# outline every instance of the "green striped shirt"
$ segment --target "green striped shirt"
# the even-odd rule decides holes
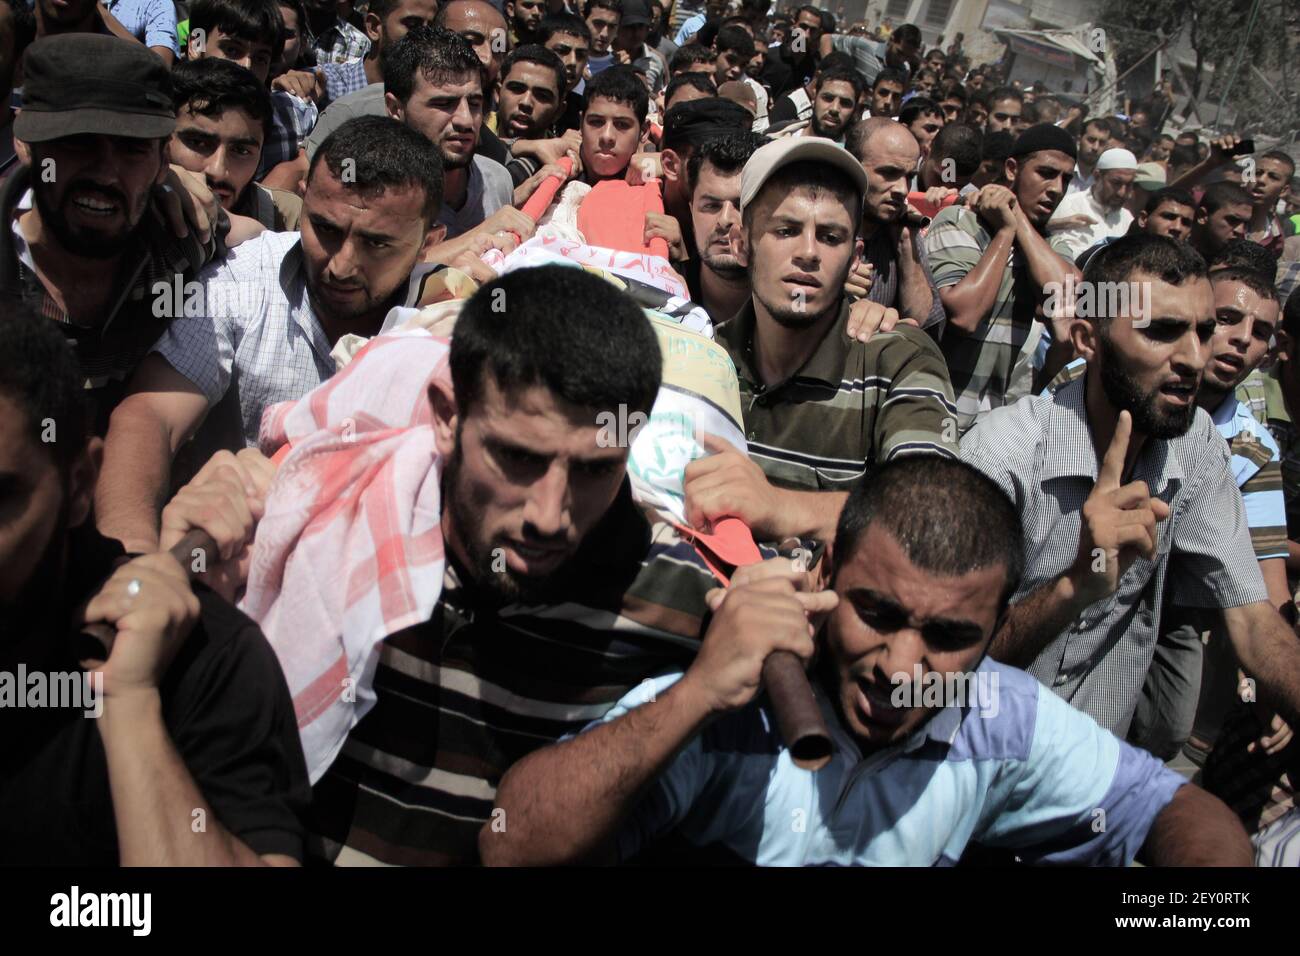
[[[955,394],[960,429],[963,434],[985,413],[1031,393],[1034,369],[1032,360],[1045,326],[1034,315],[1044,292],[1035,284],[1017,247],[1013,246],[992,308],[972,333],[964,333],[949,322],[941,344]],[[938,290],[955,286],[974,269],[993,240],[980,217],[963,207],[953,206],[942,211],[932,222],[924,238],[929,267]],[[1069,262],[1068,250],[1060,236],[1049,239],[1050,246]]]
[[[699,643],[707,610],[703,595],[717,583],[695,552],[666,524],[651,525],[635,505],[626,485],[607,516],[581,547],[551,602],[542,606],[489,607],[449,560],[442,593],[429,622],[392,635],[382,645],[374,682],[376,705],[350,733],[338,758],[315,787],[309,821],[309,855],[341,865],[446,865],[476,863],[478,830],[491,819],[495,789],[507,769],[524,755],[596,720],[645,678],[689,666]]]
[[[926,333],[909,325],[898,326],[893,332],[876,335],[866,344],[850,340],[844,332],[850,304],[843,302],[839,316],[806,363],[783,383],[765,387],[756,372],[752,345],[756,318],[752,301],[734,318],[717,329],[717,340],[726,348],[737,369],[749,455],[776,486],[803,490],[848,491],[872,464],[905,454],[932,453],[956,456],[958,437],[952,393],[942,354]]]

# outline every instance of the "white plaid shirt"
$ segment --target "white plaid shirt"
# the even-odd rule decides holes
[[[205,268],[196,279],[202,295],[199,309],[186,308],[187,315],[175,319],[153,349],[205,394],[211,410],[232,387],[238,396],[245,443],[256,446],[263,410],[277,402],[298,399],[335,373],[330,344],[310,305],[298,233],[264,233],[234,248],[227,259]],[[193,290],[187,288],[185,299],[190,302]]]
[[[335,63],[345,63],[352,60],[360,60],[368,53],[371,43],[366,34],[347,21],[338,18],[334,24],[317,36],[307,38],[310,46],[316,50],[318,64]]]
[[[1147,441],[1128,480],[1145,480],[1152,494],[1170,505],[1170,516],[1158,524],[1158,560],[1137,559],[1122,577],[1116,594],[1086,610],[1074,624],[1052,641],[1027,670],[1056,693],[1122,738],[1126,735],[1160,634],[1160,601],[1173,557],[1173,600],[1181,607],[1229,608],[1267,600],[1236,481],[1230,467],[1228,447],[1207,412],[1199,409],[1186,436],[1167,441]],[[1083,506],[1096,481],[1098,466],[1084,404],[1086,378],[1079,378],[1050,395],[1028,396],[1013,404],[991,410],[961,441],[961,456],[1000,485],[1019,510],[1023,526],[1025,572],[1013,604],[1066,573],[1077,557]]]

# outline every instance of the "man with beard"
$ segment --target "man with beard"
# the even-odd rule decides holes
[[[1179,606],[1219,609],[1236,661],[1252,680],[1257,699],[1293,724],[1300,713],[1300,642],[1272,605],[1258,567],[1226,446],[1209,415],[1197,408],[1196,399],[1215,325],[1214,295],[1202,258],[1187,246],[1163,237],[1134,235],[1111,244],[1092,259],[1082,281],[1099,290],[1114,282],[1132,290],[1069,324],[1072,343],[1087,363],[1086,375],[1049,395],[1034,396],[993,411],[962,440],[962,456],[1001,486],[1022,515],[1026,572],[989,654],[997,660],[1026,669],[1056,693],[1121,737],[1128,732],[1161,628],[1161,596],[1168,581]]]
[[[555,136],[555,126],[563,107],[564,67],[558,56],[535,43],[517,48],[510,53],[503,66],[497,95],[498,109],[491,118],[493,127],[510,154],[506,167],[515,186],[519,186],[545,165],[568,155],[576,159],[582,136],[576,131],[568,131],[562,136]]]
[[[1125,207],[1132,195],[1137,169],[1137,160],[1133,153],[1125,149],[1110,149],[1101,154],[1095,165],[1096,180],[1090,190],[1066,195],[1053,213],[1047,227],[1057,237],[1073,259],[1101,240],[1126,234],[1135,216]]]
[[[388,114],[423,135],[439,152],[443,172],[442,203],[437,222],[446,229],[446,238],[453,239],[478,228],[484,221],[512,202],[514,183],[503,165],[476,152],[484,117],[485,101],[481,64],[470,45],[458,35],[439,27],[421,27],[409,32],[385,57],[383,65],[385,101]]]
[[[842,145],[848,129],[856,120],[861,102],[867,91],[865,84],[856,70],[844,67],[824,70],[818,73],[812,99],[812,115],[808,121],[788,124],[782,129],[769,131],[773,137],[796,136],[814,136],[831,140]]]
[[[360,117],[342,126],[315,154],[304,199],[300,233],[264,233],[200,275],[196,285],[182,289],[166,282],[155,293],[154,309],[178,316],[134,375],[129,395],[113,414],[96,501],[100,529],[139,553],[157,546],[158,517],[168,489],[173,455],[228,393],[236,397],[240,426],[234,447],[255,445],[264,409],[277,402],[298,398],[334,373],[333,345],[345,334],[376,335],[390,307],[401,303],[412,268],[442,236],[445,228],[438,224],[443,175],[437,152],[421,135],[385,117]],[[214,428],[225,423],[213,415]]]
[[[14,122],[14,137],[30,145],[31,161],[10,173],[0,194],[0,207],[9,226],[0,230],[0,289],[22,296],[43,316],[56,322],[75,345],[91,407],[92,431],[101,436],[133,370],[167,326],[169,318],[151,313],[149,293],[156,281],[191,278],[216,252],[216,230],[177,237],[174,224],[182,203],[193,203],[180,177],[169,170],[165,157],[167,139],[175,127],[170,75],[159,59],[138,43],[89,34],[71,34],[34,41],[24,55],[25,106]]]
[[[0,863],[30,866],[138,866],[295,865],[303,856],[302,814],[310,795],[292,704],[275,656],[255,624],[205,587],[192,590],[181,565],[167,553],[144,556],[120,565],[122,547],[97,535],[88,519],[102,441],[90,437],[77,358],[53,324],[8,301],[0,313],[0,335],[6,351],[0,370],[0,603]],[[104,622],[116,632],[106,663],[82,662],[75,636],[84,622]],[[33,680],[42,679],[50,693],[15,706],[14,696],[35,694]]]
[[[971,841],[1016,852],[1026,863],[1125,866],[1137,853],[1146,865],[1250,865],[1247,836],[1226,806],[1057,699],[1026,672],[990,661],[986,653],[1023,567],[1018,516],[995,484],[961,461],[903,459],[887,462],[856,487],[839,519],[832,590],[799,594],[789,582],[737,573],[730,588],[707,595],[715,617],[699,653],[687,672],[664,675],[632,693],[577,737],[534,752],[511,768],[496,793],[507,827],[483,827],[478,841],[487,864],[541,865],[614,863],[673,830],[695,847],[723,847],[732,861],[771,866],[955,866]],[[813,688],[833,739],[832,759],[814,775],[796,765],[777,733],[770,708],[757,695],[763,663],[777,649],[811,659],[817,650]],[[809,611],[826,622],[817,640],[807,622]],[[921,689],[926,686],[953,688],[940,696]]]
[[[1072,195],[1077,192],[1086,192],[1092,187],[1095,165],[1111,140],[1111,123],[1107,117],[1095,117],[1087,120],[1084,125],[1083,132],[1078,141],[1078,153],[1074,175],[1068,187],[1067,196]]]
[[[1232,472],[1241,495],[1253,549],[1272,605],[1287,614],[1295,614],[1286,576],[1287,528],[1279,450],[1267,429],[1236,396],[1237,389],[1267,356],[1278,325],[1280,306],[1270,278],[1247,267],[1212,268],[1209,275],[1214,295],[1215,327],[1206,347],[1206,365],[1197,399],[1229,446]],[[1236,666],[1229,644],[1216,616],[1178,605],[1171,594],[1164,604],[1167,616],[1128,738],[1166,761],[1174,756],[1186,740],[1202,762],[1213,745],[1229,706],[1237,696]],[[1278,722],[1279,739],[1265,741],[1264,750],[1281,749],[1290,738],[1290,731]]]
[[[988,184],[967,198],[967,206],[950,206],[934,218],[924,238],[925,251],[948,321],[941,343],[957,398],[958,423],[963,433],[992,408],[1012,403],[1033,390],[1035,354],[1042,340],[1044,325],[1037,317],[1049,289],[1063,289],[1067,276],[1078,276],[1072,262],[1044,236],[1045,225],[1062,197],[1075,163],[1074,139],[1057,126],[1038,125],[1020,135],[1002,170],[1011,186]],[[1070,356],[1065,323],[1054,323],[1046,366],[1058,370]]]
[[[389,636],[380,646],[373,684],[375,705],[349,734],[333,764],[316,784],[308,820],[309,854],[339,864],[447,865],[477,862],[477,831],[492,820],[493,789],[513,761],[598,717],[646,678],[690,663],[701,639],[708,610],[703,597],[716,581],[693,549],[669,525],[648,518],[630,496],[627,443],[611,441],[601,419],[648,414],[660,389],[661,345],[643,311],[615,286],[580,269],[549,266],[510,272],[485,285],[462,307],[450,348],[451,389],[436,383],[429,391],[434,441],[442,462],[440,523],[447,560],[441,593],[428,620]],[[168,507],[169,529],[212,524],[195,510],[186,519]],[[226,506],[226,526],[251,534],[251,519]],[[799,578],[785,559],[767,565],[786,581]],[[218,543],[239,550],[227,529]],[[231,496],[244,498],[237,480]]]
[[[1230,241],[1246,238],[1253,207],[1250,194],[1239,185],[1229,182],[1217,182],[1206,187],[1198,202],[1195,227],[1192,232],[1191,245],[1206,259],[1214,258]]]
[[[168,160],[202,177],[225,210],[253,218],[269,230],[279,232],[297,230],[302,198],[285,190],[269,189],[253,180],[272,121],[272,107],[269,93],[251,72],[223,59],[207,58],[197,61],[183,61],[172,69],[173,100],[177,113],[177,125],[168,143]]]
[[[546,0],[506,0],[504,13],[510,18],[511,46],[516,47],[539,42],[537,35],[537,29],[546,11]]]
[[[985,135],[1002,131],[1015,133],[1019,132],[1016,128],[1023,110],[1023,97],[1019,90],[1009,87],[1002,87],[992,91],[987,98],[989,108]]]
[[[742,171],[739,263],[747,269],[752,293],[749,303],[717,332],[737,368],[749,455],[706,443],[715,453],[688,465],[685,486],[686,507],[693,526],[730,514],[742,518],[761,540],[810,537],[830,542],[847,493],[873,463],[908,454],[954,454],[956,442],[949,382],[940,351],[925,333],[908,324],[898,325],[897,312],[869,300],[852,306],[869,325],[890,327],[862,343],[845,334],[851,306],[845,294],[845,282],[862,253],[861,210],[869,185],[863,166],[841,147],[823,138],[791,137],[767,144],[752,155]]]
[[[747,273],[735,253],[733,235],[740,227],[741,174],[744,166],[754,151],[767,141],[753,132],[737,132],[725,137],[711,139],[694,151],[686,165],[690,194],[690,212],[693,238],[698,254],[686,262],[682,269],[693,302],[703,306],[716,326],[732,318],[750,298],[750,288]]]
[[[936,339],[941,336],[944,322],[943,306],[928,269],[918,233],[918,222],[909,217],[907,199],[912,172],[919,158],[919,147],[914,137],[900,124],[883,117],[874,117],[853,126],[845,148],[863,165],[867,178],[861,233],[864,243],[862,264],[871,270],[866,299],[896,311],[898,315],[930,332]],[[871,331],[866,329],[858,335],[863,342],[870,338]]]

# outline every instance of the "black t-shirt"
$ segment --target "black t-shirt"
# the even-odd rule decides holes
[[[485,125],[480,129],[479,142],[475,150],[476,154],[493,160],[504,166],[509,162],[510,158],[509,150],[497,135]]]
[[[581,128],[582,115],[585,109],[585,97],[577,92],[571,91],[565,95],[565,108],[563,113],[556,124],[556,129],[561,134],[569,130],[577,130]]]
[[[209,589],[195,584],[202,615],[170,667],[161,688],[164,721],[177,752],[221,824],[258,854],[284,854],[301,860],[303,853],[302,815],[311,796],[291,699],[276,657],[255,623]],[[116,866],[119,856],[105,752],[95,720],[78,709],[0,708],[0,864]],[[121,546],[85,532],[72,552],[80,580],[67,591],[79,597],[67,605],[75,608],[106,576]],[[26,663],[27,669],[77,671],[70,640],[52,634],[46,660]]]

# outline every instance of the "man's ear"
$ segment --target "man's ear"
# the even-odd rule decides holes
[[[743,225],[734,225],[729,236],[732,252],[736,257],[739,265],[746,268],[749,266],[749,249],[747,233]]]
[[[1204,226],[1208,224],[1209,214],[1205,207],[1197,207],[1195,221],[1197,225]]]
[[[1275,333],[1274,361],[1288,361],[1292,358],[1291,353],[1294,349],[1294,341],[1288,333],[1279,328]]]
[[[430,261],[429,257],[433,248],[442,243],[446,237],[447,228],[445,224],[434,223],[428,228],[416,262],[423,262]]]
[[[437,451],[444,460],[449,460],[455,450],[458,425],[458,413],[456,403],[450,385],[443,380],[435,380],[430,383],[427,393],[433,415],[433,425]]]
[[[72,466],[69,478],[69,527],[79,527],[90,516],[93,504],[95,486],[102,462],[104,443],[101,438],[93,437],[87,444]]]
[[[404,121],[404,106],[394,94],[386,92],[384,98],[385,108],[388,116],[399,121]]]
[[[1096,355],[1098,348],[1097,338],[1100,333],[1097,327],[1097,319],[1076,319],[1072,320],[1069,337],[1076,354],[1091,363]]]
[[[1147,211],[1144,209],[1138,212],[1136,219],[1138,229],[1144,231],[1147,223],[1148,217]]]
[[[364,32],[373,44],[378,43],[382,35],[382,21],[380,17],[373,13],[367,12],[363,19]]]
[[[1019,167],[1017,159],[1008,156],[1004,163],[1004,177],[1007,182],[1014,182]],[[998,183],[998,185],[1003,185],[1003,183]]]
[[[663,175],[666,182],[677,182],[684,175],[684,165],[678,153],[671,149],[664,149],[661,154],[661,163],[663,170]]]

